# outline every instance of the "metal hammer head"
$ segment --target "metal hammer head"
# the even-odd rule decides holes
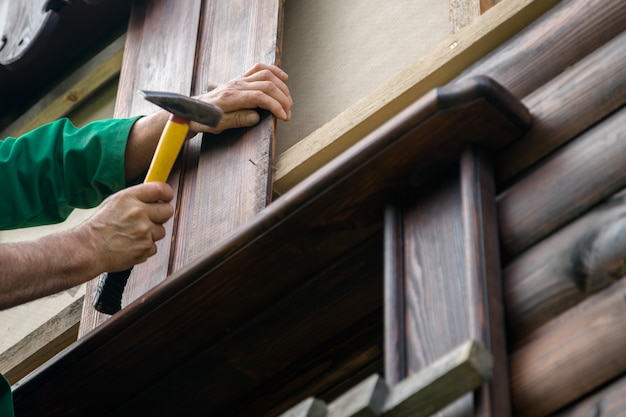
[[[209,103],[180,94],[168,92],[152,91],[140,90],[139,93],[143,95],[145,99],[157,105],[170,112],[177,117],[196,122],[213,127],[217,126],[222,117],[223,111],[218,107]]]

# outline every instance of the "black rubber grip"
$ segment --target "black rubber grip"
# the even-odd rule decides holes
[[[125,286],[133,268],[117,272],[109,272],[104,274],[100,277],[97,290],[92,303],[93,307],[98,311],[105,314],[111,315],[121,310],[121,302]]]

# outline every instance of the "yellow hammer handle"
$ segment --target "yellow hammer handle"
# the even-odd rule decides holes
[[[159,140],[157,147],[146,176],[144,182],[159,181],[166,182],[169,175],[187,135],[189,128],[189,120],[184,119],[171,115],[167,122]]]

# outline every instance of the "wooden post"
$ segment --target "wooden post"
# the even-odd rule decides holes
[[[495,362],[493,379],[473,397],[467,396],[443,412],[447,416],[473,415],[482,416],[510,416],[509,389],[501,296],[499,256],[495,210],[495,193],[490,164],[484,154],[474,147],[467,145],[462,154],[459,168],[387,209],[385,227],[385,302],[386,382],[394,384],[428,366],[435,360],[469,338],[479,340],[492,352]]]

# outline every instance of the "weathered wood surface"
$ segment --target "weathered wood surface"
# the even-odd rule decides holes
[[[427,367],[398,384],[390,386],[379,375],[372,375],[345,393],[328,405],[316,398],[308,398],[284,413],[279,417],[346,417],[369,416],[402,417],[427,417],[454,401],[462,395],[478,388],[490,377],[493,366],[493,360],[490,354],[481,343],[469,340],[439,358]]]
[[[484,80],[433,91],[400,113],[390,122],[366,137],[350,150],[262,211],[214,249],[180,270],[91,333],[15,385],[14,395],[17,413],[23,416],[40,414],[45,411],[46,415],[102,415],[111,412],[200,353],[227,337],[231,331],[244,325],[298,287],[310,276],[380,231],[385,197],[394,188],[423,183],[458,158],[464,142],[477,142],[497,149],[521,135],[528,116],[526,109],[505,92]],[[193,392],[201,385],[220,381],[221,366],[195,370],[191,378],[172,381],[172,392]],[[90,375],[90,384],[82,384],[82,375]],[[110,402],[102,404],[100,398],[109,398]],[[95,402],[103,406],[94,411]],[[229,365],[223,361],[215,365]]]
[[[198,402],[211,410],[227,408],[230,416],[263,415],[269,407],[275,407],[299,395],[312,395],[322,389],[341,383],[343,378],[348,378],[359,368],[380,357],[380,349],[375,348],[379,341],[379,333],[373,338],[368,328],[381,332],[381,321],[375,317],[380,314],[382,285],[381,272],[370,260],[381,257],[382,246],[379,238],[375,236],[320,272],[310,280],[302,279],[301,284],[289,294],[274,303],[248,323],[236,329],[210,347],[196,354],[174,372],[160,377],[134,400],[128,402],[116,415],[128,415],[141,412],[193,413]],[[218,368],[220,377],[203,383],[203,388],[173,395],[172,381],[184,380],[195,373]],[[172,398],[172,405],[164,405],[159,399]],[[301,375],[316,376],[313,384]],[[363,326],[363,317],[368,317],[372,324]],[[320,346],[326,346],[324,353],[316,351]],[[352,351],[346,350],[348,341],[352,343]],[[324,359],[322,364],[316,361],[317,356]],[[153,411],[145,404],[154,404]]]
[[[513,401],[516,416],[525,417],[537,417],[546,416],[624,373],[626,369],[626,331],[624,324],[626,317],[626,280],[622,279],[613,285],[594,295],[533,332],[527,337],[523,346],[512,354],[510,363]]]
[[[430,53],[391,79],[370,95],[347,109],[329,122],[277,157],[274,186],[276,193],[282,194],[306,177],[389,119],[399,111],[432,89],[444,85],[456,77],[471,64],[513,36],[528,24],[551,8],[559,0],[509,0],[500,2],[470,25],[448,38]]]
[[[623,168],[626,149],[626,108],[622,108],[601,123],[594,126],[535,166],[532,171],[516,182],[498,198],[498,208],[500,235],[503,258],[509,259],[540,240],[618,191],[626,185],[626,172]],[[606,167],[617,167],[610,170]]]
[[[597,391],[589,396],[584,398],[578,403],[569,407],[564,410],[554,414],[554,417],[581,417],[585,416],[600,417],[619,417],[626,414],[626,377],[623,377],[618,380],[609,384],[607,387],[601,388]]]
[[[469,341],[442,355],[427,367],[391,387],[390,392],[382,407],[382,415],[391,417],[428,416],[441,409],[464,394],[480,387],[491,377],[494,364],[492,356],[480,342]]]
[[[513,351],[529,333],[577,304],[596,292],[610,285],[626,275],[626,266],[624,262],[626,251],[626,225],[623,220],[626,213],[626,192],[622,191],[596,208],[555,232],[520,255],[503,270],[509,334]]]
[[[573,65],[621,33],[624,28],[623,22],[626,18],[626,3],[621,0],[562,0],[551,9],[521,31],[511,40],[501,45],[484,58],[475,63],[462,73],[459,78],[481,74],[489,76],[504,86],[519,98],[525,97],[541,86],[547,83],[571,65]],[[492,10],[508,2],[504,1]]]
[[[394,384],[401,379],[427,367],[433,360],[466,338],[474,338],[484,343],[497,359],[493,381],[483,387],[473,400],[471,395],[445,411],[444,415],[506,416],[511,414],[508,389],[507,354],[504,323],[495,205],[495,187],[489,161],[485,154],[473,147],[466,147],[461,157],[459,169],[433,182],[427,189],[419,190],[399,205],[402,215],[391,215],[402,221],[401,226],[395,226],[391,220],[385,226],[392,226],[392,236],[404,243],[386,242],[386,246],[401,247],[392,252],[391,265],[385,268],[393,274],[385,277],[387,293],[398,294],[393,298],[386,295],[386,300],[398,303],[385,308],[394,316],[385,320],[393,326],[386,331],[387,347],[395,342],[405,344],[386,353],[387,373],[385,378]],[[394,321],[405,326],[399,330]],[[405,369],[397,369],[401,363]]]
[[[524,104],[533,112],[533,127],[524,138],[516,142],[501,152],[495,162],[496,180],[501,189],[518,174],[607,116],[618,109],[626,102],[626,33],[625,31],[571,66],[545,84],[539,87],[523,99]]]
[[[272,187],[272,173],[275,118],[265,113],[262,121],[252,129],[228,131],[218,136],[206,134],[202,140],[196,138],[187,145],[184,156],[186,171],[181,185],[180,206],[175,245],[170,262],[170,274],[205,253],[265,207],[270,200]],[[242,74],[257,62],[280,65],[280,52],[282,29],[283,0],[268,0],[260,1],[238,0],[225,2],[205,1],[201,18],[201,35],[197,47],[199,52],[196,64],[194,93],[198,94]]]
[[[16,382],[51,358],[57,353],[75,341],[77,337],[82,304],[82,296],[62,310],[41,326],[36,329],[0,355],[0,372],[12,383]]]
[[[164,90],[187,95],[191,94],[201,0],[191,0],[183,7],[177,7],[177,1],[166,0],[161,2],[142,1],[133,3],[128,29],[115,110],[115,117],[125,117],[153,112],[157,108],[137,94],[137,90]],[[157,242],[158,253],[146,262],[135,267],[124,292],[123,305],[135,299],[167,276],[171,243],[171,237]],[[97,288],[97,278],[87,284],[79,337],[83,336],[108,319],[107,315],[98,312],[90,305]],[[174,205],[177,201],[178,184],[180,180],[180,170],[175,168],[168,181],[175,190]],[[170,220],[165,225],[167,236],[172,236],[174,231],[174,221]]]

